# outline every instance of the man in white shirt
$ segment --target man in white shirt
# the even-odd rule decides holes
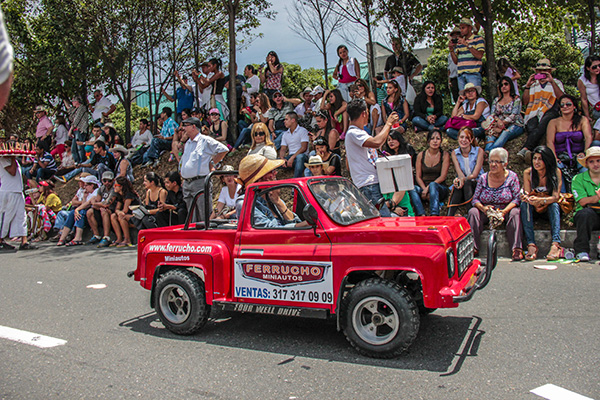
[[[18,250],[32,250],[37,248],[27,242],[27,229],[25,205],[25,201],[23,193],[23,182],[20,165],[16,162],[16,157],[8,157],[0,156],[0,252],[5,251],[15,251],[14,247],[6,242],[5,239],[11,237],[21,237],[21,244]]]
[[[153,137],[149,129],[148,128],[149,124],[147,119],[141,119],[139,123],[139,130],[135,132],[135,133],[131,140],[131,143],[126,146],[129,148],[139,149],[142,146],[148,146],[150,143]]]
[[[280,150],[280,159],[284,159],[287,160],[284,165],[289,168],[293,168],[295,178],[304,176],[304,163],[307,162],[308,155],[309,132],[304,128],[298,125],[298,115],[294,112],[288,112],[284,119],[285,127],[289,129],[283,133]]]
[[[108,98],[104,97],[100,90],[95,90],[94,95],[95,103],[89,105],[89,109],[92,114],[93,123],[100,122],[104,119],[103,118],[107,117],[116,110],[116,106],[110,102]]]
[[[182,127],[188,139],[185,145],[184,150],[180,162],[180,173],[183,180],[182,188],[183,198],[189,211],[193,213],[192,222],[200,221],[204,221],[206,211],[209,216],[212,210],[204,210],[204,195],[199,195],[195,205],[196,213],[190,209],[196,194],[204,190],[204,184],[205,178],[225,156],[229,150],[227,146],[211,137],[201,134],[201,129],[202,125],[199,119],[193,117],[187,119],[182,122]]]
[[[312,116],[314,106],[312,92],[312,88],[308,87],[302,92],[301,97],[305,101],[300,104],[294,110],[299,117],[303,117],[307,114],[310,116]]]
[[[392,113],[388,118],[382,130],[374,137],[370,135],[360,127],[364,127],[369,122],[369,116],[366,102],[362,99],[355,99],[348,103],[347,110],[350,121],[350,125],[345,137],[346,155],[351,177],[353,182],[365,196],[375,205],[383,198],[380,189],[375,163],[377,159],[377,154],[376,149],[380,148],[386,141],[392,126],[399,121],[399,117],[397,113]],[[387,217],[391,216],[388,208],[384,204],[380,210],[381,217]]]

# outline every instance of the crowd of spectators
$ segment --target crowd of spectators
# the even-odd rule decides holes
[[[420,94],[414,95],[413,83],[424,67],[397,39],[392,40],[394,53],[386,62],[384,76],[377,77],[375,88],[362,78],[359,64],[343,44],[336,49],[339,60],[334,69],[335,88],[308,87],[291,99],[282,93],[284,66],[272,50],[258,69],[248,64],[236,79],[236,88],[231,88],[220,59],[210,59],[188,77],[174,72],[179,88],[172,94],[161,88],[163,96],[178,103],[175,111],[165,106],[157,121],[139,120],[139,128],[127,144],[109,120],[116,107],[97,89],[89,105],[77,96],[64,103],[64,112],[52,121],[44,107],[36,107],[35,156],[18,159],[19,171],[33,190],[30,196],[31,233],[56,237],[58,246],[84,245],[83,232],[89,226],[92,236],[88,243],[103,246],[129,247],[135,245],[129,228],[143,229],[182,223],[190,210],[192,219],[236,217],[236,201],[241,187],[233,177],[221,178],[222,189],[214,210],[204,210],[202,190],[209,172],[218,168],[233,170],[236,166],[222,165],[226,155],[235,153],[277,161],[279,168],[288,168],[295,177],[328,175],[339,176],[345,167],[355,185],[379,210],[382,216],[456,215],[462,206],[475,235],[475,252],[479,251],[481,231],[488,225],[495,227],[505,224],[513,260],[538,258],[532,221],[542,213],[549,217],[553,242],[547,260],[561,258],[560,213],[575,207],[576,258],[588,261],[591,230],[600,228],[600,132],[600,91],[599,87],[600,57],[588,56],[578,83],[580,98],[565,94],[563,84],[552,76],[555,69],[547,58],[540,59],[523,87],[519,88],[520,71],[505,57],[498,61],[498,84],[491,105],[482,95],[482,60],[485,50],[484,40],[469,19],[463,18],[448,36],[448,78],[454,103],[451,113],[444,116],[443,99],[436,88],[441,82],[424,81]],[[414,174],[413,190],[381,194],[375,162],[380,155],[410,155]],[[526,133],[528,137],[516,157],[528,166],[522,176],[508,169],[506,143]],[[57,203],[53,189],[56,181],[64,183],[77,178],[80,190],[68,204]],[[411,129],[426,133],[426,148],[417,153],[405,134]],[[155,172],[165,151],[178,166],[162,177]],[[143,179],[145,193],[136,193],[133,169],[138,164],[148,169]],[[223,95],[224,89],[238,99],[239,110],[230,110]],[[11,172],[15,166],[4,163],[1,177],[10,181],[4,170]],[[230,126],[232,112],[239,115],[237,126]],[[451,151],[444,151],[442,143],[450,138]]]

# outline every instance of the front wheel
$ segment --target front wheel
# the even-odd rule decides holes
[[[210,306],[206,304],[204,283],[199,277],[189,270],[175,269],[167,272],[158,279],[154,293],[155,297],[156,310],[161,321],[168,330],[174,333],[182,335],[191,335],[197,332],[206,324],[210,311]]]
[[[397,357],[407,349],[416,338],[419,327],[419,314],[417,306],[406,290],[394,282],[377,278],[371,278],[357,284],[348,294],[343,301],[341,309],[341,320],[344,332],[348,341],[362,354],[370,357],[381,358],[390,358]]]

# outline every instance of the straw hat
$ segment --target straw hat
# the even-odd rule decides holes
[[[122,145],[118,144],[108,150],[111,152],[115,152],[116,151],[120,152],[124,155],[125,155],[129,154],[129,150]]]
[[[41,105],[40,105],[36,107],[33,112],[35,113],[40,112],[48,113],[47,112],[47,111],[45,107]]]
[[[91,176],[91,174],[87,172],[83,172],[79,175],[80,176],[74,179],[78,180],[82,180],[82,178],[89,176]]]
[[[462,18],[459,23],[459,25],[463,25],[473,26],[472,20],[469,18]]]
[[[462,93],[463,91],[463,93],[471,89],[475,89],[479,95],[481,92],[481,87],[479,86],[474,85],[471,81],[464,86]]]
[[[85,183],[93,184],[97,186],[100,186],[100,183],[96,177],[97,176],[90,175],[88,176],[82,177],[80,180]]]
[[[585,157],[578,158],[577,160],[583,167],[587,168],[586,162],[589,157],[600,157],[600,147],[596,146],[593,146],[588,148],[585,154]]]
[[[239,176],[235,181],[245,187],[255,182],[270,172],[284,164],[284,160],[270,160],[261,155],[254,154],[246,156],[242,159],[239,165]]]
[[[551,71],[551,72],[556,70],[556,68],[553,68],[549,59],[545,58],[543,58],[538,61],[533,69],[536,71]]]
[[[305,167],[315,166],[320,165],[328,165],[328,162],[323,162],[321,157],[319,155],[315,155],[310,157],[308,163],[304,163]]]

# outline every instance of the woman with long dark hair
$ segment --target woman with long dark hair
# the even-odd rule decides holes
[[[415,99],[413,106],[414,110],[412,122],[415,127],[425,131],[430,131],[436,128],[443,130],[445,125],[448,120],[448,117],[443,115],[443,102],[442,98],[437,92],[435,84],[431,81],[426,81],[423,85],[423,90]]]
[[[349,90],[350,85],[360,78],[360,66],[358,62],[355,58],[349,57],[348,48],[344,45],[339,45],[336,51],[339,57],[339,61],[334,70],[333,75],[333,79],[337,80],[338,82],[337,88],[340,92],[344,101],[350,101]]]
[[[441,148],[442,138],[442,133],[438,130],[428,131],[427,140],[427,149],[418,154],[416,161],[415,190],[410,192],[411,201],[417,216],[425,215],[425,210],[422,203],[425,200],[429,200],[430,206],[430,215],[440,215],[441,202],[448,196],[449,190],[445,183],[450,164],[450,157],[448,152],[444,152]]]
[[[134,205],[139,205],[139,198],[130,181],[124,177],[118,177],[114,184],[114,191],[117,196],[117,203],[115,211],[111,216],[111,224],[116,235],[116,241],[109,246],[113,247],[132,247],[133,245],[131,239],[129,222],[134,217],[130,207]],[[148,174],[154,174],[153,172]]]
[[[535,243],[533,219],[542,214],[546,214],[550,220],[552,240],[552,244],[546,259],[552,261],[559,259],[561,255],[560,220],[560,208],[557,202],[561,191],[561,172],[557,165],[555,155],[549,147],[541,145],[535,148],[532,154],[531,166],[523,172],[523,193],[521,197],[520,214],[527,244],[527,253],[524,259],[531,261],[536,260],[538,249]]]
[[[591,124],[600,118],[600,109],[596,109],[596,107],[600,108],[600,82],[598,78],[600,74],[600,57],[596,55],[590,55],[585,60],[583,75],[578,79],[577,86],[580,93],[582,106],[584,115],[589,119]]]
[[[414,189],[409,191],[400,191],[393,193],[383,194],[383,198],[386,200],[386,204],[393,216],[415,216],[415,214],[410,201],[411,196],[410,193],[414,191]],[[383,147],[384,150],[387,154],[392,155],[408,154],[411,158],[411,163],[414,169],[416,158],[416,153],[413,147],[407,142],[402,133],[396,130],[392,130],[389,135],[387,140]]]
[[[223,90],[228,80],[225,76],[222,70],[222,59],[213,58],[208,61],[208,71],[214,74],[209,78],[208,83],[211,84],[214,82],[211,102],[211,107],[216,107],[220,111],[220,116],[223,120],[227,120],[230,112],[227,104],[223,96]]]
[[[315,116],[316,123],[318,128],[319,128],[315,135],[314,139],[319,137],[323,137],[328,143],[330,151],[336,154],[340,155],[340,151],[339,142],[340,134],[334,126],[332,121],[328,112],[321,110]]]
[[[494,148],[503,147],[509,141],[523,134],[524,130],[524,121],[520,111],[522,111],[521,100],[515,91],[514,86],[509,77],[503,75],[498,82],[498,96],[493,101],[490,115],[493,117],[487,130],[487,134],[485,150],[489,152]]]
[[[571,192],[571,180],[579,171],[582,167],[577,161],[578,156],[584,156],[585,151],[590,147],[592,140],[591,126],[589,120],[583,116],[580,110],[577,99],[571,95],[565,94],[558,99],[557,102],[560,108],[560,116],[550,121],[548,125],[546,137],[546,146],[552,150],[556,157],[558,166],[563,173],[563,192]]]
[[[501,57],[497,62],[497,77],[498,81],[501,77],[508,77],[511,83],[514,88],[516,95],[519,96],[518,81],[521,77],[521,75],[519,72],[506,57]]]
[[[321,106],[321,110],[328,112],[329,116],[332,120],[334,127],[340,134],[342,138],[349,126],[349,119],[346,111],[347,103],[343,98],[339,89],[325,91],[324,95],[325,101]]]
[[[391,80],[387,85],[386,92],[387,90],[387,98],[382,103],[383,120],[386,121],[388,117],[394,112],[396,112],[400,119],[398,122],[400,126],[396,130],[402,134],[407,130],[406,122],[410,114],[408,103],[402,93],[400,86],[396,80]]]
[[[277,91],[281,91],[282,89],[283,66],[280,62],[278,55],[275,51],[270,51],[266,57],[266,63],[261,65],[259,69],[260,79],[264,86],[264,92],[266,93],[270,100],[272,100],[273,96]]]

